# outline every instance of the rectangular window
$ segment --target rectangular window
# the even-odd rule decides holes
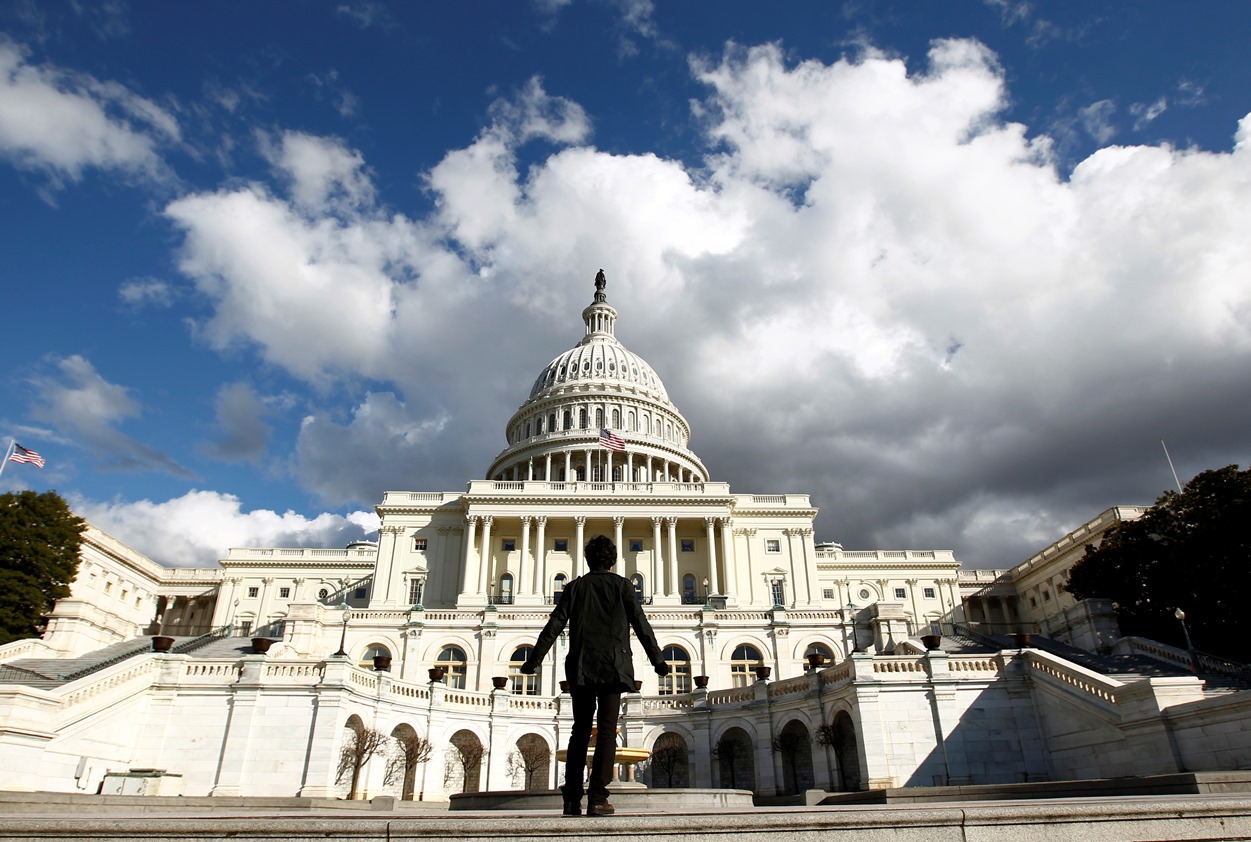
[[[681,552],[695,552],[695,539],[685,539],[685,538],[681,540]]]
[[[254,598],[258,597],[259,593],[259,588],[254,586],[248,588],[248,594],[247,594],[249,598]]]
[[[241,637],[249,637],[252,626],[252,620],[242,620],[240,624],[241,628]]]
[[[830,600],[834,599],[834,589],[827,588],[822,590],[822,598],[826,600]]]
[[[894,597],[901,600],[906,598],[906,590],[903,588],[894,588]]]
[[[774,606],[785,606],[785,600],[784,583],[781,579],[772,581],[771,586],[773,601]]]
[[[512,538],[503,538],[501,543],[502,551],[507,552],[512,552],[516,550],[516,539]]]
[[[554,540],[554,551],[559,552],[568,552],[568,539],[559,538]]]
[[[643,539],[629,539],[629,551],[634,553],[643,552]]]
[[[930,587],[924,587],[923,590],[923,595],[925,599],[936,599],[936,592],[934,588]]]
[[[106,582],[105,587],[105,594],[111,593],[113,585],[113,582]]]
[[[415,538],[413,550],[423,552],[427,550],[427,538]]]
[[[1043,597],[1044,601],[1051,601],[1051,595],[1050,591],[1044,590],[1043,593]]]
[[[284,599],[290,597],[290,587],[283,587],[279,589],[279,597]]]
[[[356,587],[354,594],[354,598],[361,599],[365,598],[367,595],[367,587]]]
[[[765,551],[768,553],[780,553],[780,539],[765,539]]]
[[[414,579],[410,581],[409,603],[413,605],[418,605],[422,603],[423,581],[420,579]]]

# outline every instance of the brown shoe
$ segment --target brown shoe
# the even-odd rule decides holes
[[[604,801],[588,802],[586,813],[587,816],[609,816],[615,814],[615,808],[606,800]]]

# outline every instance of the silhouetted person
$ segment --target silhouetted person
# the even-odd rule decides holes
[[[658,676],[670,673],[629,580],[610,572],[618,553],[613,542],[603,535],[593,538],[585,547],[585,556],[591,572],[568,583],[535,644],[532,655],[521,668],[523,674],[533,674],[568,622],[571,626],[569,652],[564,665],[573,705],[574,721],[567,749],[565,785],[562,789],[565,816],[581,815],[582,783],[594,718],[598,735],[587,788],[587,816],[610,815],[615,811],[607,799],[616,750],[616,734],[622,693],[634,691],[633,659],[629,633],[632,626]]]

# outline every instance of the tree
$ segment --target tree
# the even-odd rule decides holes
[[[65,500],[53,491],[38,494],[30,490],[0,495],[0,644],[39,635],[39,621],[52,607],[56,600],[70,595],[70,585],[77,573],[85,521],[73,514]]]
[[[665,786],[673,789],[675,778],[682,779],[682,773],[686,771],[688,760],[688,752],[686,744],[680,735],[673,734],[663,734],[658,738],[650,755],[649,766],[656,776],[664,775],[666,780]],[[659,781],[653,780],[653,785],[657,785]]]
[[[1239,471],[1237,464],[1197,474],[1180,493],[1166,491],[1138,520],[1122,522],[1107,532],[1098,548],[1088,547],[1086,555],[1073,567],[1067,588],[1077,599],[1104,598],[1114,601],[1123,634],[1143,636],[1184,647],[1184,633],[1173,611],[1184,609],[1186,622],[1196,647],[1217,655],[1246,661],[1241,645],[1244,610],[1251,593],[1251,499],[1251,470]]]
[[[481,765],[484,752],[484,748],[477,738],[459,731],[452,739],[452,746],[448,749],[445,764],[444,786],[449,788],[456,783],[457,771],[461,779],[459,782],[462,792],[475,792],[479,789]]]
[[[384,751],[389,738],[383,733],[374,729],[360,728],[349,728],[340,752],[336,781],[340,783],[349,776],[351,783],[347,800],[354,800],[357,796],[360,774],[363,768],[373,756]]]
[[[545,774],[549,767],[551,752],[545,741],[534,735],[527,735],[518,741],[516,750],[508,754],[507,761],[507,773],[513,778],[522,773],[524,790],[546,789],[547,783]],[[539,773],[544,773],[544,779],[538,779]]]
[[[713,749],[712,756],[720,761],[721,776],[723,787],[728,780],[729,789],[738,789],[737,777],[738,767],[745,757],[750,762],[751,746],[739,734],[731,731],[723,734]]]
[[[433,749],[433,743],[413,731],[405,730],[394,735],[384,775],[384,784],[390,786],[396,783],[401,783],[401,798],[411,800],[415,789],[415,774],[417,766],[429,760]]]
[[[811,742],[805,733],[800,733],[794,730],[784,729],[781,733],[773,737],[770,742],[771,752],[781,755],[786,769],[789,773],[789,788],[796,792],[799,792],[799,767],[798,763],[801,749]]]

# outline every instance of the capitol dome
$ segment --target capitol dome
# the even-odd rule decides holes
[[[707,478],[706,468],[688,448],[690,426],[670,401],[660,377],[646,361],[626,348],[615,336],[616,310],[606,301],[606,280],[602,271],[597,275],[594,301],[583,310],[584,335],[576,345],[553,359],[538,373],[527,399],[509,421],[506,430],[508,447],[497,456],[487,474],[487,479],[616,482],[704,482]],[[624,450],[610,450],[599,443],[602,428],[624,441]]]

